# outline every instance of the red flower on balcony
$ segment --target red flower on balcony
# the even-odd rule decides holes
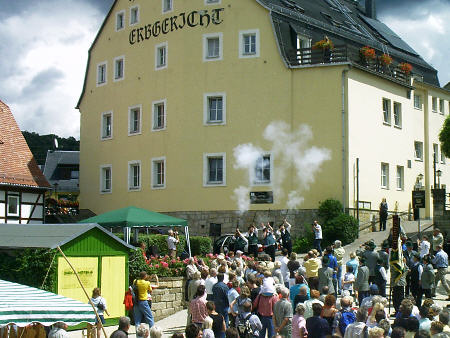
[[[402,71],[407,75],[411,72],[413,68],[412,65],[406,62],[403,62],[398,65],[398,66],[401,71]]]
[[[380,62],[382,65],[386,65],[387,66],[391,64],[393,60],[392,57],[391,58],[388,54],[384,54],[379,57]]]
[[[367,60],[372,60],[376,58],[376,54],[374,49],[368,46],[365,46],[360,49],[360,53],[363,58]]]
[[[321,40],[316,42],[312,47],[312,49],[317,50],[317,49],[326,50],[332,50],[334,47],[334,45],[332,41],[327,37],[325,37],[325,38]]]

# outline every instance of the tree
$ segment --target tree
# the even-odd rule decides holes
[[[444,122],[444,123],[439,135],[439,140],[441,144],[441,152],[448,158],[450,158],[450,116],[449,114]]]

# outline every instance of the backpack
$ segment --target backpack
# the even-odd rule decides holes
[[[133,304],[137,304],[136,303],[138,299],[138,289],[136,283],[136,279],[133,283],[133,284],[130,289],[131,294],[132,298]]]
[[[102,301],[101,299],[100,301],[97,305],[98,310],[102,310],[101,311],[105,310],[105,306]]]
[[[252,338],[254,337],[253,330],[251,327],[249,319],[252,315],[251,312],[245,319],[241,317],[239,317],[239,323],[237,327],[239,335],[240,338]]]
[[[353,323],[356,321],[356,317],[354,313],[354,312],[343,311],[342,314],[341,319],[339,322],[339,328],[341,332],[342,336],[344,336],[345,332],[346,329],[348,325]]]

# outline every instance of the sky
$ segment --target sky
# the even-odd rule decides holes
[[[79,112],[75,108],[82,89],[89,47],[114,0],[0,0],[0,93],[0,99],[9,105],[21,129],[46,134],[52,133],[65,137],[73,136],[79,139]],[[450,52],[450,26],[447,21],[450,16],[450,0],[377,0],[378,19],[386,24],[411,46],[429,63],[437,69],[441,87],[450,81],[450,63],[448,59]]]

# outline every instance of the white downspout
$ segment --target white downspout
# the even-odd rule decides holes
[[[342,196],[343,212],[345,213],[347,205],[346,206],[347,196],[347,153],[346,144],[347,140],[346,129],[346,112],[345,107],[346,93],[345,89],[346,83],[346,76],[349,70],[348,68],[342,71],[342,112],[341,116],[342,120]]]

